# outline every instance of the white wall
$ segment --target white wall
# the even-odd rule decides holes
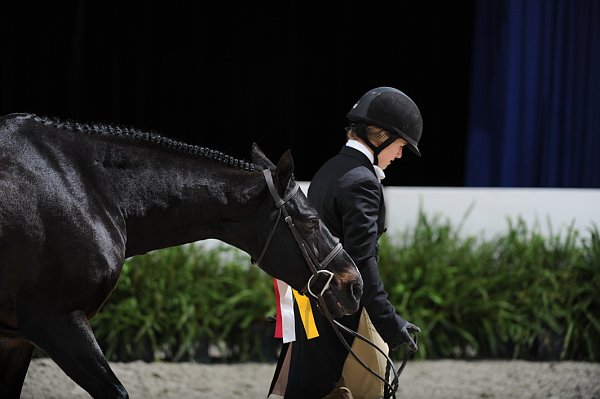
[[[508,227],[508,217],[514,221],[520,216],[526,223],[527,227],[532,228],[537,224],[541,233],[547,235],[562,233],[571,225],[580,232],[581,236],[589,236],[588,229],[594,222],[600,230],[600,189],[555,189],[533,188],[457,188],[435,187],[399,187],[391,186],[384,189],[387,214],[386,222],[389,234],[401,232],[415,225],[420,206],[429,217],[436,215],[451,222],[453,226],[458,226],[462,222],[461,232],[465,235],[476,235],[482,238],[491,238],[506,231]],[[224,243],[211,239],[197,242],[210,248]],[[309,182],[298,182],[304,194],[308,192]]]
[[[416,223],[418,211],[421,206],[427,215],[438,215],[442,218],[447,218],[456,227],[464,220],[461,232],[465,235],[477,235],[483,238],[490,238],[507,230],[509,218],[515,221],[519,217],[523,219],[528,227],[532,228],[537,224],[541,233],[547,235],[564,232],[570,224],[584,236],[589,234],[588,228],[594,223],[600,228],[600,189],[493,188],[393,187],[385,187],[385,194],[387,214],[387,226],[390,233],[403,231]],[[300,182],[302,190],[306,193],[310,182]]]

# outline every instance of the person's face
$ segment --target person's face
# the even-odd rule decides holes
[[[386,169],[390,164],[393,160],[398,159],[402,157],[403,147],[408,143],[400,137],[378,154],[378,166],[382,169]]]

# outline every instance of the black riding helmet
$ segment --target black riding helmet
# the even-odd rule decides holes
[[[407,141],[407,145],[417,156],[421,156],[417,145],[421,137],[423,124],[421,115],[417,106],[406,94],[392,87],[379,87],[371,90],[363,95],[347,114],[347,118],[351,121],[352,126],[356,128],[357,133],[374,151],[376,160],[379,153],[396,139],[400,137]],[[391,133],[392,137],[377,147],[370,142],[366,135],[366,125],[373,125],[381,128]]]

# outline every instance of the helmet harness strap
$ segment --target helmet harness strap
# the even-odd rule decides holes
[[[376,146],[372,143],[368,137],[367,130],[367,125],[364,123],[353,123],[352,126],[355,130],[356,133],[374,153],[374,160],[373,164],[378,166],[378,157],[379,153],[383,151],[387,147],[400,137],[391,134],[390,137],[378,146]]]

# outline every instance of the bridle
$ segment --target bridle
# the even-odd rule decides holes
[[[271,171],[265,167],[263,173],[268,188],[278,210],[277,218],[257,261],[252,262],[259,265],[268,249],[282,214],[311,272],[311,276],[301,293],[310,295],[317,300],[324,316],[328,321],[344,346],[360,365],[373,375],[384,383],[384,399],[395,399],[398,386],[398,379],[411,355],[407,352],[401,365],[397,371],[391,358],[380,348],[368,339],[338,322],[332,316],[323,298],[323,294],[329,287],[334,274],[325,267],[343,250],[342,244],[338,243],[326,257],[320,263],[312,250],[299,233],[292,219],[284,205],[295,195],[299,188],[297,183],[282,199],[274,184]],[[385,357],[387,364],[385,376],[380,375],[369,367],[364,361],[357,356],[342,334],[341,331],[363,341],[371,346]],[[321,276],[325,276],[326,281],[322,288],[316,295],[311,288],[311,284]],[[390,372],[394,374],[390,383]],[[417,338],[415,334],[414,339],[416,344]]]
[[[311,276],[306,285],[301,292],[304,294],[308,293],[316,299],[322,296],[325,291],[329,288],[330,283],[334,276],[332,272],[326,269],[328,265],[343,249],[342,244],[338,243],[326,257],[320,263],[312,250],[299,233],[292,219],[284,205],[295,195],[300,186],[296,184],[282,200],[273,182],[272,174],[267,167],[263,172],[269,191],[275,202],[278,212],[276,220],[258,259],[254,264],[260,264],[269,247],[277,227],[282,214],[311,272]],[[324,276],[326,281],[319,293],[315,294],[312,290],[311,286],[313,279],[317,280],[320,276]]]

